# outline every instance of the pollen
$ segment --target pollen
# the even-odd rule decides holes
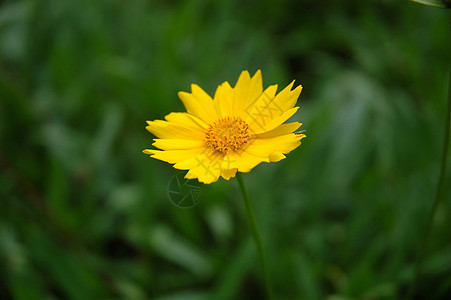
[[[248,144],[251,136],[249,131],[249,127],[247,123],[242,120],[235,117],[225,117],[220,119],[209,125],[205,138],[206,146],[216,151],[226,154],[230,151],[241,149]]]

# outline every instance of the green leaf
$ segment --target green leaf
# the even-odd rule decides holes
[[[447,0],[411,0],[411,1],[419,3],[425,5],[442,8],[451,8],[451,1]]]
[[[155,226],[152,231],[149,242],[155,251],[168,260],[174,263],[184,267],[189,270],[194,274],[201,276],[209,276],[212,271],[212,267],[207,255],[186,240],[168,227],[161,225],[163,226]]]

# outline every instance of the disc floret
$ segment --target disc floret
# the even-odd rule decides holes
[[[238,118],[234,117],[224,117],[210,124],[208,130],[207,130],[205,139],[207,147],[219,152],[226,154],[230,151],[234,151],[240,149],[247,145],[251,136],[249,130],[249,125],[244,121]]]

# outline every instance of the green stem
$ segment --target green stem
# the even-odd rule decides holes
[[[244,202],[246,209],[246,213],[249,226],[251,233],[256,244],[260,260],[261,267],[263,272],[267,294],[269,299],[273,299],[273,295],[271,286],[269,278],[269,275],[265,258],[262,241],[257,225],[255,216],[253,211],[253,207],[244,181],[241,173],[237,172],[236,176],[242,193]]]
[[[433,223],[434,217],[440,202],[445,196],[445,185],[446,173],[448,154],[448,149],[450,132],[451,112],[451,67],[450,69],[448,91],[447,115],[445,121],[443,151],[442,156],[440,173],[438,183],[436,189],[435,197],[432,208],[429,215],[426,229],[424,237],[419,250],[417,259],[415,265],[414,276],[408,299],[412,299],[415,293],[421,272],[423,261],[427,251],[427,246],[431,229]]]

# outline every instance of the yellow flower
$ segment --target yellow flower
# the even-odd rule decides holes
[[[276,162],[284,159],[286,154],[298,147],[305,135],[299,132],[295,132],[302,124],[298,122],[282,124],[297,111],[298,107],[294,107],[302,89],[301,85],[292,90],[294,81],[276,95],[277,85],[270,86],[263,91],[261,73],[259,69],[252,78],[246,70],[242,72],[233,89],[227,81],[220,85],[216,91],[213,99],[202,89],[198,85],[192,84],[190,93],[179,91],[178,95],[188,112],[173,112],[166,116],[164,120],[147,121],[148,125],[146,129],[157,137],[152,145],[162,150],[147,149],[142,152],[154,158],[173,164],[175,169],[189,170],[185,178],[192,179],[196,178],[201,182],[208,184],[217,181],[220,175],[227,180],[235,176],[236,172],[248,172],[261,162]]]

